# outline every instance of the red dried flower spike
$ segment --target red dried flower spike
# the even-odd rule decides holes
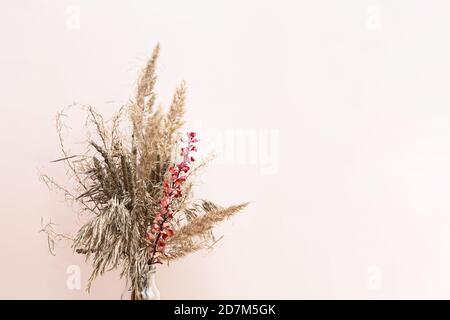
[[[173,236],[174,232],[170,227],[170,220],[174,217],[174,212],[172,207],[174,199],[180,197],[182,194],[182,184],[186,181],[187,175],[181,175],[187,173],[190,169],[189,163],[196,161],[190,154],[190,152],[196,152],[198,148],[193,144],[199,141],[196,137],[196,132],[189,132],[187,135],[188,139],[186,147],[182,147],[180,153],[182,160],[176,165],[169,167],[167,175],[163,182],[163,196],[160,201],[160,211],[156,212],[150,230],[146,236],[147,240],[152,241],[152,245],[149,249],[149,264],[162,263],[161,258],[165,255],[164,251],[167,239]]]

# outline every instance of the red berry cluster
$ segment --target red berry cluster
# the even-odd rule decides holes
[[[170,220],[174,217],[173,204],[173,200],[180,197],[182,194],[182,186],[186,179],[186,174],[190,169],[190,164],[196,160],[191,156],[191,152],[198,151],[194,144],[199,141],[197,140],[195,131],[187,133],[188,141],[182,141],[187,143],[185,147],[181,148],[180,156],[182,157],[182,161],[176,165],[169,167],[167,175],[163,182],[163,196],[160,202],[160,210],[155,213],[155,216],[150,229],[147,235],[147,239],[153,244],[150,248],[149,256],[150,254],[149,264],[161,263],[161,257],[165,254],[164,251],[167,239],[173,235],[173,231],[170,227]]]

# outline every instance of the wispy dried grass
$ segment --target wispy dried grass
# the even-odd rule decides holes
[[[56,124],[62,157],[54,161],[65,163],[69,177],[74,184],[74,188],[66,188],[47,175],[41,175],[42,179],[50,188],[63,193],[66,199],[79,204],[81,209],[90,213],[91,217],[78,231],[74,237],[57,234],[50,223],[41,229],[49,235],[49,249],[53,252],[54,240],[63,237],[71,241],[75,252],[85,255],[94,268],[88,282],[88,291],[96,277],[109,270],[121,268],[121,275],[129,280],[133,297],[139,298],[142,291],[147,285],[147,275],[154,266],[149,264],[149,248],[152,244],[145,236],[149,226],[159,206],[159,200],[163,191],[162,186],[168,167],[175,162],[179,132],[184,123],[186,95],[186,86],[184,81],[177,87],[167,113],[160,107],[155,107],[156,95],[154,91],[156,80],[156,64],[160,50],[157,44],[149,61],[139,77],[135,96],[127,106],[121,108],[110,121],[106,120],[90,106],[86,106],[87,116],[86,125],[90,133],[91,129],[97,134],[87,140],[87,151],[83,154],[72,154],[66,147],[63,132],[64,124],[62,120],[64,113],[59,113],[56,118]],[[174,235],[167,243],[166,254],[162,259],[167,262],[181,258],[200,249],[209,248],[217,241],[211,232],[215,225],[245,208],[246,204],[222,208],[208,201],[189,203],[192,198],[192,181],[184,185],[183,196],[177,200],[177,212],[172,222]],[[206,164],[201,162],[192,172],[196,171]],[[127,128],[131,128],[131,132],[121,129],[123,125]]]

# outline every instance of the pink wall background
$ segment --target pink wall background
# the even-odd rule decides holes
[[[54,125],[54,113],[75,101],[95,106],[106,115],[128,100],[133,91],[138,70],[142,67],[156,42],[161,42],[159,99],[167,105],[176,83],[185,78],[189,87],[188,124],[201,130],[205,149],[215,146],[220,156],[202,174],[196,194],[225,205],[243,201],[253,202],[245,212],[222,226],[218,233],[226,236],[213,252],[197,254],[159,270],[158,282],[163,298],[450,298],[450,40],[449,1],[378,0],[316,1],[16,1],[6,1],[0,3],[0,86],[1,90],[0,225],[0,298],[118,299],[123,285],[113,272],[97,281],[90,296],[83,290],[90,268],[64,245],[58,246],[56,258],[48,254],[45,237],[38,233],[41,218],[57,223],[59,231],[70,232],[79,223],[71,208],[37,179],[41,169],[64,181],[64,171],[48,162],[59,156]],[[69,266],[80,266],[82,288],[71,290],[67,285]],[[74,142],[83,139],[76,129],[82,119],[75,115],[68,123],[74,127]]]

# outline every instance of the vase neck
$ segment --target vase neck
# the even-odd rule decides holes
[[[148,285],[151,286],[156,286],[156,272],[150,272],[148,278]]]

